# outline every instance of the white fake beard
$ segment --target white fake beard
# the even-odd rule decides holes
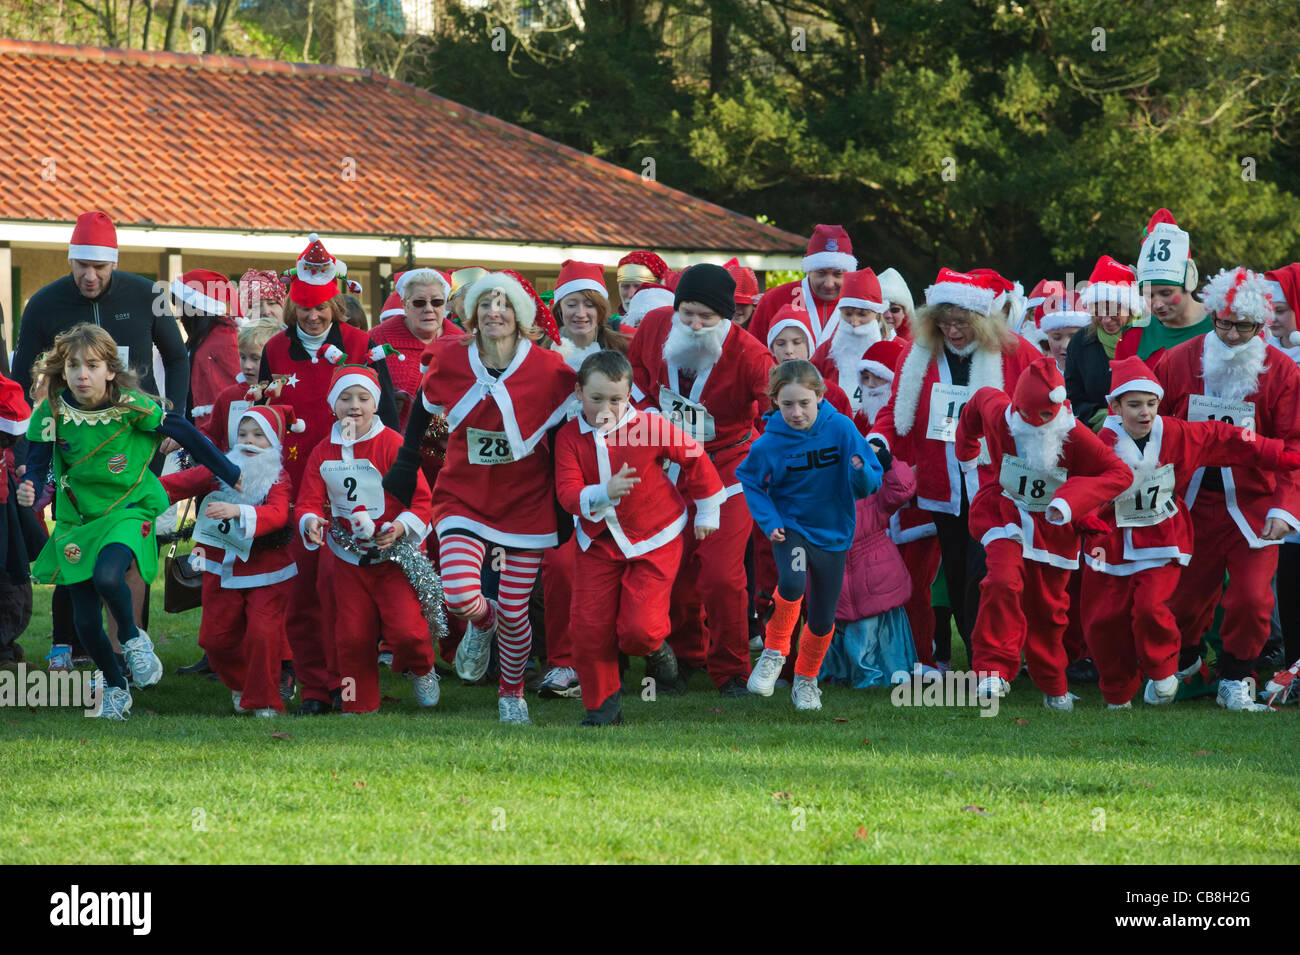
[[[1207,390],[1215,396],[1228,400],[1241,400],[1257,390],[1259,377],[1264,368],[1267,350],[1263,339],[1258,335],[1243,345],[1231,347],[1223,343],[1212,331],[1206,337],[1207,344],[1203,357],[1203,377]]]
[[[959,357],[965,358],[973,354],[979,347],[979,343],[978,339],[974,339],[966,346],[960,349],[953,346],[945,339],[944,346],[947,351]]]
[[[242,492],[228,490],[226,499],[234,503],[257,505],[262,504],[279,476],[282,465],[280,449],[275,448],[263,449],[248,445],[237,445],[225,456],[241,469]],[[243,454],[245,450],[256,451],[253,456]]]
[[[829,348],[829,356],[835,362],[841,388],[851,395],[857,387],[857,365],[870,346],[880,340],[879,328],[875,322],[869,322],[860,326],[851,326],[842,321],[834,333]]]
[[[1022,458],[1033,470],[1045,472],[1057,467],[1066,440],[1076,420],[1068,408],[1063,405],[1052,421],[1037,427],[1027,422],[1013,409],[1009,410],[1010,419],[1009,428]]]
[[[726,333],[730,326],[722,322],[714,326],[701,329],[697,332],[684,325],[674,313],[670,331],[663,347],[664,362],[696,374],[714,365],[721,356]]]
[[[869,422],[873,423],[880,410],[888,403],[891,391],[891,384],[887,383],[873,388],[862,387],[862,394],[861,407]]]

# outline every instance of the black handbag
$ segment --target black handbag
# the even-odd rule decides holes
[[[205,571],[193,566],[188,555],[178,558],[176,553],[180,539],[191,539],[192,527],[183,536],[173,539],[164,561],[164,610],[168,613],[181,613],[202,606],[202,584]],[[179,531],[189,513],[188,507],[185,515],[178,520],[177,529]]]

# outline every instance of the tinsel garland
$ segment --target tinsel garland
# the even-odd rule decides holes
[[[371,564],[383,561],[393,561],[402,569],[415,590],[432,639],[436,642],[447,636],[447,623],[443,607],[444,595],[442,582],[428,557],[404,537],[386,550],[363,549],[353,537],[345,532],[338,523],[333,523],[329,531],[333,539],[341,548]]]

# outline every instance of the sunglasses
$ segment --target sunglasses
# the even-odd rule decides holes
[[[940,330],[948,330],[961,331],[971,328],[971,322],[964,320],[939,320],[934,323]]]
[[[1253,322],[1233,322],[1216,318],[1212,321],[1217,330],[1225,332],[1235,328],[1239,335],[1243,337],[1249,337],[1256,333],[1260,326]]]
[[[408,303],[410,306],[420,310],[428,306],[435,308],[439,308],[445,306],[445,299],[435,299],[415,298]]]

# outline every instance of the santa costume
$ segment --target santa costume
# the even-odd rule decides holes
[[[271,445],[266,449],[236,443],[227,455],[241,470],[242,491],[223,485],[206,467],[195,467],[164,476],[161,480],[172,502],[203,496],[198,508],[191,563],[204,571],[199,641],[212,669],[231,692],[235,711],[269,717],[284,710],[279,685],[285,636],[285,616],[297,569],[289,544],[292,535],[289,526],[292,492],[289,475],[282,467],[281,454],[285,434],[302,430],[292,409],[284,405],[250,407],[241,417],[257,424]],[[208,504],[219,501],[239,507],[238,518],[214,518],[205,514]]]
[[[753,314],[752,309],[758,305],[762,297],[762,293],[754,270],[740,265],[737,259],[733,257],[722,266],[731,274],[736,284],[736,290],[734,298],[737,309],[736,317],[732,319],[743,326],[746,322],[740,320],[741,309],[750,308],[749,319]]]
[[[884,299],[889,303],[891,313],[897,308],[901,308],[902,316],[896,320],[892,328],[886,320],[887,332],[886,339],[897,337],[909,342],[912,337],[912,326],[916,313],[913,296],[906,282],[898,271],[891,267],[878,274],[878,279]]]
[[[667,264],[660,256],[647,250],[636,250],[621,257],[616,266],[616,282],[619,286],[626,284],[633,285],[633,296],[646,285],[663,283],[669,271]],[[627,313],[630,304],[630,300],[620,302],[623,315]],[[623,331],[621,321],[616,327]]]
[[[871,268],[845,274],[840,300],[837,303],[832,322],[834,329],[831,335],[817,347],[810,360],[828,383],[834,382],[847,394],[851,410],[850,417],[862,407],[862,396],[859,384],[858,365],[868,349],[883,338],[880,317],[886,313],[890,304],[883,294],[878,280]],[[842,310],[845,306],[872,312],[871,317],[861,324],[855,325],[842,317]]]
[[[792,306],[784,306],[774,317],[767,334],[767,344],[775,359],[779,364],[782,359],[773,350],[778,338],[787,330],[795,330],[802,335],[805,347],[810,355],[803,360],[810,360],[813,336],[810,313],[802,309],[796,309]],[[838,412],[852,418],[853,410],[849,397],[834,377],[824,377],[825,393],[824,397]],[[763,419],[772,408],[769,401],[760,407],[760,412],[755,422],[756,431],[761,434],[763,430]]]
[[[834,333],[838,320],[835,311],[839,299],[825,300],[813,293],[807,274],[803,279],[778,286],[765,292],[746,330],[761,342],[766,340],[773,318],[782,307],[790,305],[809,312],[814,335],[811,346],[814,351]],[[858,266],[848,234],[842,226],[818,224],[815,228],[801,265],[805,273],[826,269],[840,270],[846,273],[856,271]]]
[[[724,692],[742,695],[750,669],[744,554],[753,522],[733,471],[747,453],[754,436],[753,423],[759,407],[768,407],[767,385],[774,358],[762,343],[727,320],[734,307],[734,281],[721,266],[702,264],[686,269],[677,285],[673,309],[664,308],[648,313],[632,343],[628,357],[634,369],[633,398],[643,410],[656,410],[704,445],[726,488],[727,500],[721,507],[720,529],[698,543],[690,536],[684,542],[683,558],[673,595],[672,646],[678,660],[696,668],[707,666],[711,680]],[[685,302],[701,304],[723,317],[718,324],[694,332],[680,320],[677,310]],[[701,603],[708,620],[707,636],[701,618]]]
[[[1279,589],[1275,586],[1278,598],[1278,615],[1284,638],[1285,661],[1300,660],[1300,588],[1288,586]],[[1276,309],[1284,301],[1294,315],[1300,315],[1300,263],[1293,263],[1287,266],[1264,273],[1270,284],[1270,295]],[[1280,549],[1277,579],[1292,582],[1300,580],[1300,533],[1287,535]],[[1294,362],[1300,365],[1300,331],[1293,331],[1283,336],[1274,334],[1273,344]],[[1298,694],[1293,690],[1285,698],[1294,702]],[[1266,686],[1266,690],[1272,694],[1273,690]]]
[[[1186,493],[1194,530],[1194,551],[1171,603],[1183,640],[1182,669],[1190,669],[1204,634],[1209,629],[1226,570],[1231,582],[1224,593],[1223,650],[1219,658],[1219,703],[1237,710],[1250,695],[1252,666],[1268,638],[1272,605],[1271,581],[1277,569],[1280,534],[1267,534],[1270,518],[1280,522],[1286,532],[1300,531],[1300,476],[1294,471],[1273,472],[1244,465],[1197,470]],[[1288,451],[1300,451],[1300,370],[1280,352],[1267,346],[1258,332],[1243,343],[1225,344],[1218,329],[1168,350],[1155,372],[1164,392],[1159,412],[1191,421],[1218,420],[1243,425],[1259,436],[1282,439]],[[1262,327],[1274,309],[1264,279],[1238,267],[1218,274],[1206,287],[1202,300],[1217,320],[1254,323]]]
[[[1066,710],[1074,708],[1065,673],[1067,661],[1062,642],[1067,610],[1066,584],[1069,572],[1079,564],[1079,531],[1072,525],[1129,487],[1131,470],[1086,427],[1075,419],[1066,401],[1063,376],[1050,356],[1042,356],[1021,374],[1010,399],[1000,390],[985,387],[974,394],[961,413],[955,449],[962,466],[981,470],[980,488],[970,508],[970,529],[986,550],[988,571],[981,585],[981,600],[972,640],[974,669],[982,675],[978,690],[985,695],[1003,696],[1019,669],[1022,650],[1047,708]]]
[[[206,269],[192,269],[174,280],[170,289],[178,317],[186,333],[186,346],[190,362],[190,414],[196,425],[204,431],[204,419],[211,414],[217,398],[223,390],[233,384],[241,373],[237,342],[237,320],[240,316],[238,284],[219,273]]]

